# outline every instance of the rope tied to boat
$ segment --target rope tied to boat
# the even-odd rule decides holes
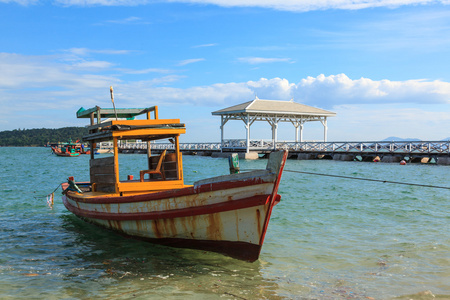
[[[34,197],[35,199],[40,198],[46,197],[46,201],[47,205],[50,209],[53,209],[54,201],[54,195],[55,193],[61,185],[60,183],[52,192],[44,196],[36,196]]]
[[[413,186],[425,187],[432,188],[449,189],[450,191],[450,187],[440,186],[422,184],[412,183],[394,181],[382,180],[366,178],[359,177],[355,177],[339,175],[328,174],[309,172],[300,171],[292,170],[286,170],[286,169],[283,171],[288,172],[299,173],[311,175],[324,176],[339,178],[349,179],[360,180],[368,181],[385,183],[398,184]]]
[[[46,199],[47,206],[51,209],[53,209],[54,201],[54,195],[57,190],[63,185],[61,184],[59,184],[52,192],[44,196],[35,196],[34,198],[36,199],[45,197]],[[62,194],[66,194],[68,190],[69,191],[74,191],[79,193],[83,193],[75,183],[74,181],[69,178],[68,177],[67,181],[69,185],[66,189],[62,191]]]
[[[288,172],[304,174],[311,175],[324,176],[337,178],[341,178],[355,180],[359,180],[376,182],[387,183],[414,186],[432,188],[446,189],[450,190],[450,187],[443,186],[439,186],[422,184],[412,183],[393,181],[385,180],[373,179],[369,178],[355,177],[339,175],[330,174],[318,173],[301,171],[284,169],[283,172]],[[249,171],[254,169],[240,169],[243,171]]]

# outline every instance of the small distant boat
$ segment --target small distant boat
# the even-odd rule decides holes
[[[90,154],[90,150],[89,149],[85,149],[84,145],[77,140],[74,144],[71,140],[67,143],[60,143],[55,145],[50,148],[52,148],[52,152],[56,154],[57,156],[70,157],[76,157],[80,155],[81,154]]]
[[[178,119],[159,119],[157,106],[148,108],[142,109],[103,109],[96,107],[86,110],[82,108],[77,112],[77,118],[90,118],[89,134],[82,139],[89,142],[91,149],[95,149],[95,145],[103,141],[113,141],[113,156],[97,158],[91,153],[89,182],[76,182],[72,176],[63,186],[63,203],[68,210],[84,220],[127,236],[169,246],[204,250],[216,252],[247,261],[255,261],[259,257],[273,208],[280,200],[281,196],[277,194],[279,184],[287,156],[287,151],[271,152],[266,169],[227,175],[200,180],[191,185],[185,185],[179,141],[180,135],[186,133],[185,125]],[[149,146],[145,165],[137,172],[137,179],[132,175],[119,173],[119,158],[118,143],[122,140],[138,140],[147,141]],[[167,140],[173,143],[173,149],[165,150],[161,153],[152,153],[150,141]],[[146,113],[146,119],[136,121],[135,117]],[[101,122],[101,118],[115,118],[115,120]],[[149,117],[152,111],[155,118]]]
[[[62,144],[57,146],[53,146],[52,148],[52,152],[58,156],[65,157],[77,157],[81,154],[80,153],[76,148],[77,144],[70,141],[69,143]]]

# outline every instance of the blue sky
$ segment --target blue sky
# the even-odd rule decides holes
[[[390,136],[428,140],[439,140],[450,137],[450,0],[424,0],[226,0],[97,0],[93,1],[71,0],[0,0],[0,131],[22,128],[55,128],[86,125],[84,119],[77,120],[74,113],[81,107],[110,107],[109,86],[114,86],[116,107],[146,107],[158,104],[161,118],[180,118],[187,126],[187,133],[181,141],[200,142],[220,141],[220,117],[210,115],[212,111],[252,100],[256,95],[261,99],[290,100],[336,112],[337,116],[328,120],[328,141],[365,141],[380,140]],[[322,140],[323,132],[321,123],[307,123],[304,128],[304,140]],[[244,123],[235,121],[225,125],[225,138],[245,138]],[[252,125],[251,137],[257,139],[271,139],[270,126],[266,122]],[[294,127],[290,124],[281,124],[279,129],[278,140],[294,140]]]

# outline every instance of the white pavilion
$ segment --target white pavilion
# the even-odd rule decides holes
[[[327,142],[327,118],[336,116],[336,113],[310,106],[294,102],[293,100],[288,101],[274,100],[263,100],[256,97],[254,100],[212,112],[212,115],[221,115],[221,136],[222,150],[224,145],[224,127],[227,122],[231,120],[239,120],[243,121],[246,129],[246,152],[249,153],[250,149],[250,127],[256,121],[266,121],[271,125],[272,131],[272,142],[275,150],[277,140],[278,123],[282,122],[291,122],[295,128],[295,142],[303,142],[303,127],[306,122],[318,121],[322,123],[324,129],[323,140]]]

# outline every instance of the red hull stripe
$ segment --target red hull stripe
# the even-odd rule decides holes
[[[91,198],[77,197],[76,193],[71,193],[71,199],[85,203],[107,204],[118,203],[126,203],[147,201],[158,200],[168,198],[185,196],[220,190],[243,187],[267,183],[272,183],[272,181],[265,181],[259,177],[246,180],[229,181],[206,184],[173,190],[164,191],[137,195],[133,196],[115,197],[89,197]]]
[[[63,197],[63,202],[67,209],[76,215],[81,217],[108,220],[124,221],[127,220],[144,220],[167,219],[186,217],[200,215],[218,213],[226,211],[242,209],[267,204],[272,196],[270,195],[261,195],[242,199],[197,207],[193,207],[181,209],[176,209],[164,211],[154,212],[126,213],[115,213],[92,211],[78,208],[69,203],[66,197]],[[279,202],[281,196],[278,194],[275,201]]]

